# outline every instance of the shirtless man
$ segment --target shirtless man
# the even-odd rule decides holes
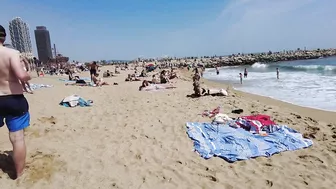
[[[96,62],[94,60],[92,64],[90,64],[90,71],[91,81],[93,81],[93,77],[97,74],[98,66]]]
[[[27,101],[23,94],[23,90],[21,82],[26,82],[32,78],[29,75],[24,69],[20,60],[20,53],[13,49],[7,48],[3,46],[6,38],[6,32],[4,28],[0,24],[0,127],[4,126],[5,122],[9,130],[9,138],[12,144],[13,148],[13,158],[15,166],[16,172],[16,177],[20,177],[23,173],[25,165],[26,153],[26,147],[24,137],[24,129],[30,125],[30,121],[29,106]]]

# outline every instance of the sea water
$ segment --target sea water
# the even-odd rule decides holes
[[[250,93],[269,97],[301,106],[308,107],[336,112],[336,57],[317,59],[271,63],[256,63],[250,66],[244,66],[224,67],[220,68],[220,74],[217,76],[215,69],[207,69],[204,74],[205,78],[210,80],[231,83],[235,89]],[[243,78],[243,84],[240,84],[239,72],[243,74],[246,67],[248,74],[247,78]],[[277,79],[276,68],[279,68],[279,79]]]

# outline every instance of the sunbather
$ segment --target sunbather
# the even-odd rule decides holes
[[[98,78],[99,74],[97,73],[94,75],[93,75],[92,79],[93,83],[97,85],[97,86],[108,85],[110,85],[106,82],[102,80],[104,79],[101,78]]]
[[[124,80],[127,81],[142,81],[137,77],[135,75],[135,74],[130,75],[132,74],[128,74],[128,77]]]
[[[139,87],[139,91],[150,91],[154,90],[169,89],[176,88],[176,87],[170,84],[150,84],[150,82],[146,80],[145,80],[141,83],[143,84]]]
[[[226,90],[224,89],[208,89],[202,88],[202,95],[207,96],[205,95],[218,96],[228,96],[228,94]]]
[[[110,77],[114,76],[113,73],[108,70],[107,71],[103,73],[103,77]]]

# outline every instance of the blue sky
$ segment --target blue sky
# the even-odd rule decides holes
[[[59,52],[75,60],[84,61],[103,59],[133,59],[138,57],[187,56],[220,55],[242,52],[258,52],[262,51],[303,48],[325,48],[336,47],[336,38],[335,34],[336,28],[336,1],[332,0],[188,0],[125,0],[121,1],[111,0],[28,0],[1,0],[0,23],[8,29],[8,21],[15,17],[19,16],[30,25],[30,30],[34,52],[36,55],[36,48],[33,30],[38,25],[45,25],[50,32],[52,43],[56,43]]]

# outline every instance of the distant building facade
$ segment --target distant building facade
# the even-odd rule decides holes
[[[34,30],[38,56],[40,61],[44,63],[46,63],[51,59],[53,58],[52,53],[51,43],[50,36],[49,32],[45,26],[37,26],[35,32]]]
[[[33,56],[32,53],[32,46],[30,37],[29,28],[28,24],[23,21],[20,17],[17,17],[15,18],[9,22],[9,28],[12,45],[13,48],[19,51],[24,55],[30,58]]]

